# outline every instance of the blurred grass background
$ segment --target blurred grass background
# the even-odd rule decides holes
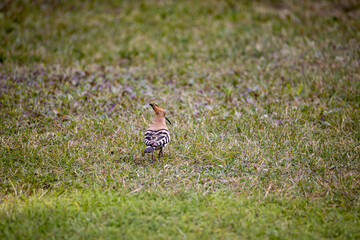
[[[0,9],[0,237],[11,238],[102,238],[225,238],[359,238],[360,73],[359,67],[360,5],[358,1],[146,1],[22,1],[1,1]],[[155,102],[168,110],[172,140],[163,160],[152,162],[143,153],[143,134],[153,117],[148,102]],[[33,218],[40,222],[49,222],[43,227],[34,225]],[[168,231],[160,226],[170,226]],[[176,198],[178,205],[171,204]]]

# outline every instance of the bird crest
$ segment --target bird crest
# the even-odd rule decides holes
[[[165,118],[169,123],[170,124],[171,124],[170,120],[166,117],[166,113],[165,110],[156,104],[154,103],[150,103],[150,105],[154,111],[155,113],[155,115]]]

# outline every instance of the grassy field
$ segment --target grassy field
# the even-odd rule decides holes
[[[53,1],[39,0],[35,1],[5,0],[0,3],[0,239],[234,239],[238,238],[285,239],[360,239],[360,3],[356,1],[215,1]],[[153,117],[149,102],[154,102],[167,109],[172,139],[163,159],[153,162],[144,153],[143,136]]]

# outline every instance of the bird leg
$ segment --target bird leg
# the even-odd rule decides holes
[[[153,153],[152,151],[151,156],[152,162],[154,160]]]
[[[160,159],[161,155],[164,156],[163,153],[163,148],[161,148],[159,152],[158,158]]]

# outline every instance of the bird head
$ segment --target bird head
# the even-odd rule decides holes
[[[166,114],[165,110],[156,104],[152,103],[150,103],[150,105],[153,109],[155,113],[155,115],[159,116],[164,118],[171,124],[170,120],[165,116]]]

